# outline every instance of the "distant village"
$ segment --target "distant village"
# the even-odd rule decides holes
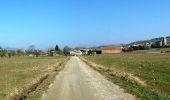
[[[129,46],[148,46],[150,48],[157,48],[170,47],[170,36],[166,37],[154,38],[150,40],[140,41],[134,42],[129,44]]]
[[[92,55],[106,53],[114,53],[129,52],[136,50],[146,50],[152,48],[166,48],[170,47],[170,36],[166,37],[163,37],[155,38],[148,40],[144,40],[130,43],[125,45],[121,45],[115,46],[114,45],[108,46],[104,46],[89,48],[84,48],[74,49],[70,51],[70,55]]]

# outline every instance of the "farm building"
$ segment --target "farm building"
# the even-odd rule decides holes
[[[164,41],[166,41],[165,45],[167,46],[165,47],[170,47],[170,36],[165,38],[167,39]]]
[[[105,47],[100,47],[100,49],[102,52],[103,53],[121,53],[122,51],[122,46],[103,46]]]

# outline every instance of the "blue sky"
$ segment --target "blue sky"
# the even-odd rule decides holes
[[[30,45],[34,44],[37,48],[42,49],[46,49],[53,46],[57,44],[61,47],[68,45],[72,47],[79,46],[95,46],[107,44],[113,44],[128,43],[133,41],[154,38],[152,37],[166,36],[170,35],[170,0],[0,0],[0,46],[5,47],[26,48]]]

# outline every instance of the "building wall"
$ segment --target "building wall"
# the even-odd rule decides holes
[[[170,44],[170,37],[167,37],[166,40],[166,46],[168,46],[169,48]]]
[[[121,53],[123,51],[121,50],[102,50],[102,53]]]

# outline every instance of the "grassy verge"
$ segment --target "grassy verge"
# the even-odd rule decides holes
[[[51,75],[38,86],[35,91],[32,92],[28,95],[27,96],[26,100],[39,100],[42,96],[42,95],[44,92],[45,91],[48,89],[49,85],[53,82],[55,77],[57,74],[58,73],[54,73]]]
[[[49,70],[50,67],[54,65],[58,62],[64,61],[65,57],[40,57],[36,58],[32,57],[18,57],[16,58],[0,58],[0,100],[2,100],[6,98],[11,93],[18,88],[23,87],[28,84],[29,84],[38,77],[42,75]]]
[[[89,56],[85,57],[85,58],[98,64],[102,65],[107,68],[115,68],[123,71],[129,73],[131,73],[136,76],[145,81],[148,86],[146,88],[144,87],[139,87],[141,86],[133,83],[134,82],[127,81],[127,82],[123,80],[120,78],[114,76],[114,75],[108,77],[118,83],[128,91],[131,91],[140,97],[144,98],[145,100],[145,97],[150,99],[166,99],[164,98],[165,96],[168,100],[168,96],[170,95],[170,78],[169,74],[170,70],[170,54],[156,54],[142,53],[138,53],[134,52],[136,53],[131,53],[111,54],[105,54],[94,56],[95,57]],[[154,91],[155,95],[153,98],[152,95],[153,97],[153,92],[151,91]],[[133,86],[135,88],[134,89],[129,87]],[[105,69],[104,72],[106,72]]]
[[[27,96],[26,100],[40,100],[41,96],[42,98],[42,93],[43,95],[45,91],[47,91],[51,83],[53,83],[55,78],[58,73],[59,72],[63,69],[65,65],[69,58],[68,58],[64,61],[66,62],[62,62],[64,63],[60,66],[59,67],[61,68],[59,68],[54,72],[51,73],[48,78],[41,83],[36,89],[36,90],[32,92],[28,95]]]
[[[133,82],[120,77],[114,76],[116,75],[111,75],[106,72],[105,71],[100,69],[96,69],[96,70],[105,76],[114,83],[125,89],[125,91],[133,94],[137,96],[139,98],[137,99],[148,100],[166,100],[166,97],[160,95],[156,93],[150,89],[146,87],[140,85]]]

